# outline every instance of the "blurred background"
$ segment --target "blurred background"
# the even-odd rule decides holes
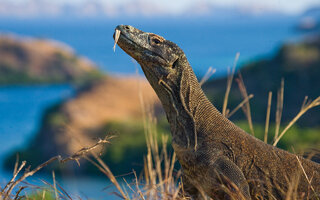
[[[139,66],[118,47],[113,53],[113,38],[114,28],[119,24],[129,24],[144,31],[158,34],[176,43],[184,50],[190,63],[199,79],[204,76],[209,67],[213,67],[216,72],[203,88],[211,101],[221,110],[226,84],[227,69],[233,65],[236,52],[240,53],[237,68],[241,70],[248,93],[256,96],[250,101],[257,138],[263,138],[265,116],[269,91],[273,92],[271,115],[270,141],[273,137],[277,94],[282,78],[284,78],[284,101],[282,121],[285,126],[299,111],[305,96],[315,100],[320,94],[320,4],[318,0],[263,0],[259,1],[247,0],[204,0],[198,1],[188,0],[164,1],[130,0],[0,0],[0,183],[5,183],[11,178],[17,153],[21,160],[26,160],[33,167],[57,154],[67,156],[107,134],[118,135],[105,150],[101,150],[102,157],[116,175],[130,173],[133,168],[139,173],[143,166],[143,156],[146,151],[141,110],[138,93],[141,89],[148,104],[153,106],[157,121],[158,132],[170,135],[169,129],[157,98],[145,80],[136,76],[137,72],[143,76]],[[71,163],[49,167],[39,175],[29,180],[50,179],[47,173],[54,169],[59,174],[58,181],[72,194],[96,198],[109,197],[110,192],[104,188],[110,184],[106,178],[102,178],[96,168],[84,162],[79,168],[76,163]],[[278,146],[291,151],[300,152],[308,148],[320,148],[320,108],[314,108],[300,119],[296,125],[292,127]],[[242,99],[236,82],[233,83],[228,107],[231,109],[237,106]],[[243,113],[240,111],[230,119],[249,132],[249,128]]]

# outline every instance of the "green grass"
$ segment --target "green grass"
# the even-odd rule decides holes
[[[302,152],[311,148],[319,148],[320,144],[320,127],[314,127],[310,128],[304,127],[300,127],[297,125],[295,125],[289,129],[284,136],[277,145],[277,147],[293,152],[297,153]],[[258,139],[263,140],[264,134],[264,125],[258,123],[254,123],[255,137],[260,138]],[[268,137],[268,143],[272,145],[275,130],[275,126],[274,124],[270,124],[269,132]],[[250,132],[249,126],[247,121],[238,121],[234,123],[236,124],[243,129],[248,132]],[[284,126],[281,126],[280,130],[283,130]]]
[[[54,193],[51,191],[49,191],[45,189],[44,190],[40,190],[36,192],[33,192],[25,197],[26,200],[54,200],[56,199]]]
[[[102,158],[108,165],[113,173],[118,174],[124,174],[132,171],[133,168],[136,171],[142,171],[143,167],[143,158],[147,153],[147,147],[143,124],[142,121],[124,121],[126,122],[113,121],[106,124],[98,130],[98,136],[102,137],[106,134],[116,135],[114,139],[112,139],[112,145],[107,146],[107,149],[105,153],[103,153]],[[156,127],[158,133],[162,133],[166,135],[170,136],[167,125],[163,122],[159,122],[159,126]],[[88,169],[89,172],[97,172],[97,170],[94,166],[90,166]],[[159,134],[157,137],[159,143],[161,143],[161,134]],[[170,147],[171,150],[171,144]]]

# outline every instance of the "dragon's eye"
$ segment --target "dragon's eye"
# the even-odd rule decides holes
[[[164,41],[164,38],[155,34],[150,34],[149,36],[149,40],[151,45],[158,45]]]
[[[151,40],[156,44],[162,43],[161,42],[159,39],[155,38]]]

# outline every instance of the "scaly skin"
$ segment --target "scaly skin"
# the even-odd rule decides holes
[[[207,196],[216,199],[285,199],[291,183],[297,183],[297,193],[299,199],[318,199],[320,191],[320,164],[311,161],[264,143],[242,130],[222,115],[209,101],[203,92],[191,67],[183,51],[175,44],[155,34],[144,32],[128,25],[120,25],[115,28],[121,32],[118,44],[122,49],[140,64],[148,80],[160,99],[171,127],[172,139],[172,145],[182,166],[185,191],[195,199],[201,199]],[[298,158],[311,182],[310,186],[299,164]]]

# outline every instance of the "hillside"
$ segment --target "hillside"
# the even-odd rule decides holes
[[[314,99],[320,96],[320,36],[310,38],[298,43],[287,44],[283,45],[275,56],[269,59],[260,60],[248,64],[240,70],[249,94],[254,94],[254,98],[251,100],[251,104],[253,112],[253,119],[257,122],[264,123],[269,90],[273,92],[272,113],[274,113],[276,106],[277,92],[281,84],[281,78],[284,78],[284,104],[282,121],[287,122],[293,118],[299,111],[305,96]],[[221,108],[227,80],[224,78],[222,79],[209,81],[204,85],[204,89],[211,100],[217,107]],[[319,127],[320,121],[320,108],[314,108],[301,118],[298,122],[300,126],[308,126]],[[229,108],[233,108],[242,100],[236,80],[234,81],[231,92]],[[244,115],[240,113],[231,119],[236,120],[243,119]],[[270,116],[274,119],[274,115]]]
[[[31,141],[27,148],[18,150],[21,159],[25,159],[34,165],[39,164],[49,158],[58,154],[64,156],[71,155],[85,146],[92,145],[99,138],[103,138],[108,134],[117,135],[111,142],[113,144],[107,147],[107,155],[104,156],[108,164],[112,158],[114,164],[117,161],[126,165],[120,165],[114,168],[114,170],[122,166],[126,169],[119,172],[126,173],[131,170],[132,166],[128,159],[142,159],[138,162],[143,163],[143,153],[146,150],[143,130],[142,111],[139,95],[141,93],[145,105],[148,107],[152,106],[156,112],[160,111],[158,98],[147,81],[141,78],[133,77],[107,77],[102,80],[79,92],[74,98],[48,109],[43,118],[41,127],[35,138]],[[63,167],[64,171],[77,170],[87,170],[84,163],[81,168],[71,165],[58,167]],[[7,162],[8,169],[12,168],[15,158],[16,153],[13,153]],[[134,155],[131,158],[130,153]]]
[[[20,84],[43,83],[52,83],[81,82],[99,77],[100,75],[95,65],[85,58],[77,56],[71,48],[59,42],[49,40],[24,38],[10,35],[0,35],[0,85],[7,84]]]

